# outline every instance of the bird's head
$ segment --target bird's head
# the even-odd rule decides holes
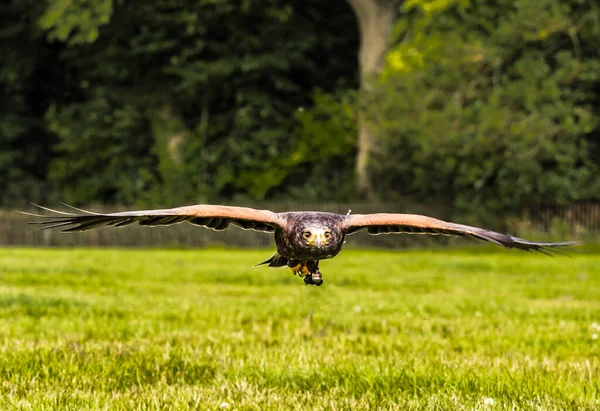
[[[307,213],[289,213],[288,218],[289,223],[286,229],[286,240],[298,257],[299,255],[318,259],[319,255],[326,256],[337,254],[343,243],[344,235],[343,228],[340,223],[340,219],[336,214],[313,212]]]
[[[324,226],[308,226],[303,228],[302,234],[302,238],[307,245],[318,248],[326,247],[331,240],[333,236],[332,230],[328,227]]]

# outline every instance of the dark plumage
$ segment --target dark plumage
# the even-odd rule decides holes
[[[323,279],[318,267],[319,260],[333,258],[340,252],[346,236],[362,230],[374,235],[396,233],[468,236],[497,244],[509,249],[515,248],[527,251],[533,250],[548,254],[558,247],[575,245],[575,242],[559,242],[555,243],[535,242],[475,227],[452,223],[425,216],[409,214],[382,214],[348,215],[319,212],[298,212],[276,213],[266,210],[258,210],[250,208],[213,205],[197,205],[169,209],[137,211],[103,214],[76,209],[78,214],[63,212],[37,206],[54,214],[49,216],[25,213],[41,219],[30,223],[42,225],[41,229],[62,228],[63,232],[82,231],[104,226],[123,227],[137,222],[141,225],[152,226],[168,225],[186,222],[220,231],[231,225],[244,229],[274,233],[277,252],[271,257],[262,263],[271,267],[289,266],[294,273],[303,277],[306,284],[322,285]]]

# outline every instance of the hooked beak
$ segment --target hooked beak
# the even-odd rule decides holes
[[[318,235],[315,239],[315,243],[317,247],[320,247],[322,243],[322,238],[319,236]]]
[[[327,243],[327,239],[326,241],[324,233],[322,233],[318,232],[313,235],[313,237],[309,243],[310,244],[319,247],[322,245],[328,244]]]

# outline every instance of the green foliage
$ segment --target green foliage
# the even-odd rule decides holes
[[[276,160],[275,166],[268,169],[257,176],[250,174],[243,175],[240,183],[247,184],[258,198],[263,198],[266,194],[266,190],[275,187],[286,187],[283,195],[305,201],[350,200],[354,191],[353,176],[353,163],[356,147],[356,131],[357,122],[355,110],[355,92],[346,91],[336,94],[327,94],[317,90],[314,96],[314,107],[310,108],[299,107],[293,118],[299,122],[291,136],[293,145],[290,151]],[[300,180],[301,185],[293,183]]]
[[[56,50],[45,46],[40,32],[36,28],[34,22],[36,17],[42,10],[40,3],[16,0],[0,4],[0,93],[0,205],[4,206],[48,199],[47,168],[53,154],[52,146],[56,141],[55,136],[48,132],[43,120],[45,106],[49,100],[61,98],[61,94],[70,90],[60,82],[60,68],[51,63],[56,56]]]
[[[600,346],[598,342],[598,302],[600,298],[600,272],[597,255],[579,255],[571,260],[499,250],[495,253],[471,253],[452,251],[391,253],[347,250],[341,256],[321,264],[326,283],[320,288],[306,286],[288,270],[252,269],[252,265],[265,258],[266,251],[62,250],[0,249],[0,314],[2,318],[0,408],[69,409],[154,410],[218,409],[225,402],[231,410],[278,409],[330,410],[335,409],[443,409],[594,410],[599,404]],[[485,398],[493,399],[495,406],[484,406]]]
[[[196,191],[204,191],[220,197],[248,197],[259,199],[286,191],[289,185],[304,185],[306,179],[297,172],[292,180],[285,164],[298,143],[296,136],[299,123],[292,115],[300,107],[312,106],[312,90],[317,87],[330,92],[338,87],[356,85],[356,64],[348,74],[349,63],[355,58],[355,54],[346,55],[338,61],[334,59],[324,65],[310,54],[327,55],[357,41],[355,36],[333,36],[335,30],[352,24],[352,15],[347,5],[340,3],[332,8],[325,8],[318,2],[291,2],[271,1],[266,3],[247,3],[242,9],[226,8],[224,12],[208,14],[205,10],[196,14],[204,18],[203,25],[207,33],[219,31],[223,36],[202,43],[189,50],[182,51],[167,70],[176,76],[178,96],[181,105],[196,107],[196,112],[190,117],[193,136],[185,142],[186,162],[196,173],[188,181],[196,184]],[[326,28],[318,24],[319,19],[331,21],[332,25]],[[326,160],[314,156],[313,163]],[[335,81],[329,80],[335,76],[340,78]]]
[[[599,128],[593,107],[600,103],[597,94],[589,93],[598,83],[597,69],[600,62],[600,50],[593,43],[600,29],[600,17],[594,7],[584,2],[509,0],[493,3],[483,0],[466,1],[448,0],[444,1],[411,1],[404,4],[405,16],[398,28],[399,44],[390,51],[386,70],[378,90],[374,93],[369,110],[370,120],[379,127],[382,145],[374,161],[375,179],[380,192],[387,197],[410,195],[420,199],[437,198],[452,211],[487,214],[518,210],[541,203],[599,199],[598,194],[587,189],[591,185],[598,188],[598,165],[590,160],[590,141]]]
[[[69,101],[51,106],[45,120],[60,140],[58,157],[53,161],[51,179],[67,189],[69,201],[80,203],[93,201],[114,202],[178,203],[237,197],[263,198],[287,190],[283,184],[303,185],[307,177],[298,175],[290,182],[290,173],[280,175],[278,165],[295,149],[299,123],[293,116],[298,107],[312,107],[313,89],[318,88],[331,92],[340,87],[357,86],[355,54],[338,51],[357,44],[356,28],[349,34],[340,29],[353,26],[353,13],[344,1],[328,7],[318,1],[300,2],[273,0],[266,2],[176,0],[133,1],[112,3],[50,2],[39,22],[50,38],[66,42],[68,46],[60,51],[60,62],[69,73],[68,81],[76,87],[76,93]],[[324,62],[322,57],[336,53],[340,57]],[[314,157],[313,163],[325,160]]]
[[[98,39],[100,26],[108,23],[113,11],[113,0],[43,0],[47,3],[45,12],[39,17],[38,22],[39,27],[47,32],[47,36],[50,41],[56,40],[70,44],[86,43],[90,43]]]
[[[64,188],[65,201],[73,203],[82,202],[93,202],[100,198],[122,203],[130,203],[140,197],[154,180],[154,158],[149,154],[153,143],[142,115],[135,106],[112,101],[98,89],[96,95],[85,102],[58,107],[54,105],[50,106],[46,116],[49,129],[60,138],[60,143],[56,147],[60,154],[58,158],[53,161],[50,172],[50,178]]]
[[[371,93],[356,97],[358,30],[353,12],[346,1],[292,0],[247,1],[243,0],[43,0],[12,0],[0,6],[0,118],[0,202],[3,206],[31,201],[139,203],[146,206],[227,200],[290,199],[310,201],[352,200],[357,112],[359,103],[378,138],[370,167],[380,199],[441,205],[450,215],[458,213],[473,221],[542,204],[600,200],[600,145],[598,120],[600,72],[600,18],[595,3],[581,0],[407,0],[401,3],[395,41],[386,58],[386,67]]]

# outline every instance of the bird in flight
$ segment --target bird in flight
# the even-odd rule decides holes
[[[475,227],[443,221],[435,218],[412,214],[394,214],[384,213],[347,215],[323,212],[291,212],[275,213],[271,211],[242,207],[215,205],[195,205],[166,209],[122,212],[103,214],[83,210],[72,207],[78,213],[68,213],[37,206],[54,214],[50,215],[29,214],[41,219],[30,223],[42,225],[42,229],[62,228],[62,232],[83,231],[105,226],[121,227],[136,223],[145,226],[163,226],[186,222],[220,231],[232,225],[242,229],[273,233],[277,250],[269,259],[257,265],[267,265],[271,267],[287,267],[304,279],[304,283],[319,286],[323,283],[322,274],[319,270],[319,261],[335,257],[341,250],[346,236],[364,230],[373,235],[398,233],[461,236],[468,236],[503,246],[508,249],[533,250],[548,254],[557,247],[570,246],[577,242],[535,242]]]

